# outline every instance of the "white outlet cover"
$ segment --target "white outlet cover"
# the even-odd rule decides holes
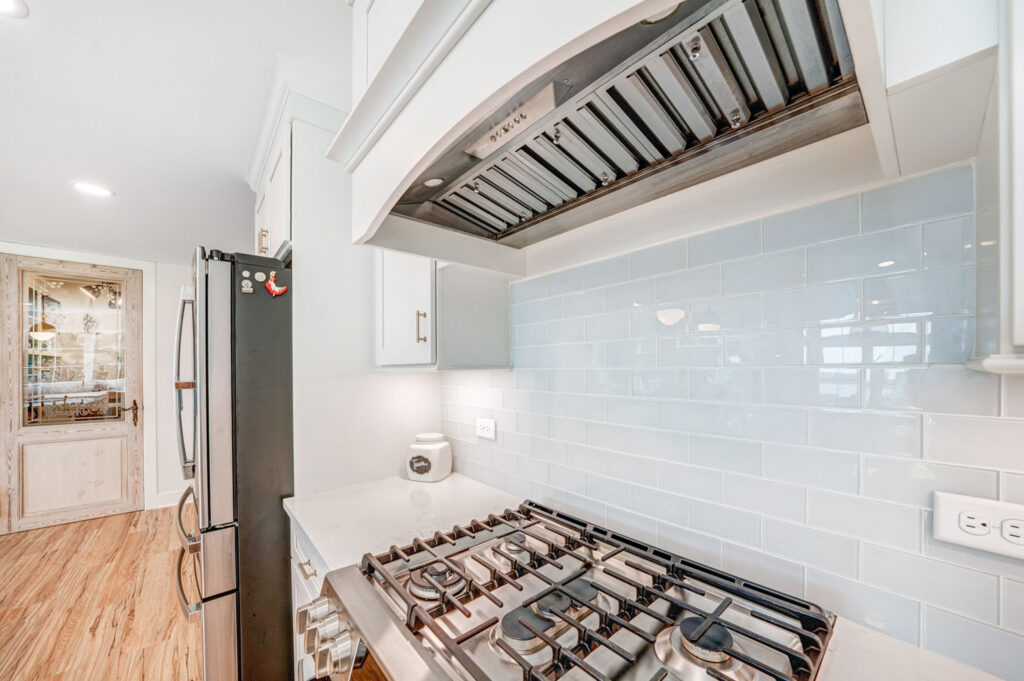
[[[1024,542],[1018,543],[1012,535],[1017,534],[1013,528],[1024,520],[1024,505],[935,491],[933,501],[933,534],[935,539],[962,545],[981,550],[1024,559]],[[964,528],[966,518],[984,519],[988,525],[987,531],[979,534],[972,527]],[[977,526],[976,522],[967,521],[969,525]]]
[[[494,419],[478,417],[476,420],[476,435],[483,439],[492,440],[496,440],[496,424]]]

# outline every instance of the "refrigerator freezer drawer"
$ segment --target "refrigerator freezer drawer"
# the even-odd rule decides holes
[[[203,603],[202,612],[204,681],[237,681],[239,677],[238,657],[237,604],[237,593],[233,592]]]
[[[237,528],[231,526],[202,533],[200,550],[196,555],[196,574],[202,598],[206,600],[237,588],[236,534]]]

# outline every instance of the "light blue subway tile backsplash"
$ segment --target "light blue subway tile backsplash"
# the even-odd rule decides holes
[[[975,312],[976,256],[982,255],[979,300],[986,304],[997,281],[989,248],[976,243],[975,222],[988,235],[988,223],[974,214],[972,167],[961,166],[707,232],[518,282],[511,287],[511,371],[442,373],[441,427],[452,443],[457,471],[701,561],[811,600],[850,618],[1016,681],[1024,681],[1018,653],[1024,648],[1024,566],[1012,559],[934,540],[931,534],[931,499],[936,490],[1024,502],[1024,403],[1013,379],[967,370],[979,324],[988,324],[988,308]],[[475,437],[475,418],[495,418],[498,438],[491,443]],[[669,226],[677,215],[662,215],[655,220]]]

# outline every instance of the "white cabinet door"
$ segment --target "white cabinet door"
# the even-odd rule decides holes
[[[376,254],[376,359],[379,366],[406,365],[429,365],[435,363],[435,261],[427,258],[379,249]]]
[[[262,176],[261,191],[257,198],[257,205],[255,217],[256,241],[256,254],[273,256],[282,242],[291,238],[291,125],[287,124],[282,127],[268,157],[268,161]]]

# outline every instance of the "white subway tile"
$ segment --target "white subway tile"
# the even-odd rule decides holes
[[[657,341],[653,339],[641,339],[637,340],[625,340],[607,341],[606,346],[606,367],[613,368],[652,367],[657,366]]]
[[[805,256],[804,249],[793,249],[726,263],[722,267],[722,290],[725,295],[733,295],[799,287],[805,284]]]
[[[511,300],[516,303],[547,297],[548,296],[547,285],[547,278],[537,278],[524,280],[511,284]]]
[[[528,498],[532,499],[540,503],[554,508],[557,510],[564,510],[566,494],[563,490],[555,488],[542,482],[535,481],[530,484],[531,491]]]
[[[607,456],[607,477],[649,487],[657,487],[658,481],[658,461],[623,453],[609,452]]]
[[[1022,472],[1024,468],[1024,419],[958,417],[952,416],[925,415],[925,459],[972,466],[977,466]]]
[[[597,524],[607,523],[607,508],[605,504],[585,496],[571,493],[566,493],[566,509],[569,513],[581,518],[586,518]]]
[[[632,391],[634,395],[641,396],[676,398],[684,399],[689,397],[689,379],[687,370],[671,368],[666,369],[635,369],[632,376],[633,384]]]
[[[689,331],[687,304],[681,303],[671,303],[652,307],[636,309],[631,312],[630,333],[631,337],[638,338],[669,336],[685,336]]]
[[[980,620],[997,623],[999,614],[999,580],[996,576],[915,555],[863,543],[861,563],[862,567],[861,580],[867,583]]]
[[[763,305],[761,294],[694,302],[690,304],[690,332],[710,332],[753,329],[762,327]]]
[[[547,390],[558,392],[580,393],[585,391],[586,372],[582,369],[553,369],[548,372]]]
[[[913,227],[849,238],[808,247],[807,252],[807,279],[809,284],[815,284],[919,270],[921,258],[921,227]]]
[[[524,457],[519,457],[517,464],[517,474],[531,481],[547,483],[548,477],[549,464],[545,461],[541,459]]]
[[[630,450],[633,454],[683,463],[688,460],[688,436],[684,434],[652,429],[638,428],[631,428]]]
[[[844,576],[855,577],[857,572],[858,554],[858,542],[853,539],[813,529],[799,524],[795,524],[767,517],[764,522],[765,535],[763,548],[767,551],[789,558],[809,566],[818,567]]]
[[[933,514],[927,510],[922,513],[923,543],[922,555],[953,563],[992,574],[996,574],[1024,581],[1024,561],[994,553],[978,550],[965,546],[937,540],[932,535]]]
[[[665,303],[715,297],[720,296],[722,292],[722,271],[720,266],[716,265],[676,272],[659,276],[656,281],[656,295],[657,301]]]
[[[566,464],[570,467],[576,469],[595,473],[604,474],[607,468],[606,462],[609,452],[600,449],[572,444],[566,444]]]
[[[657,340],[658,367],[685,367],[722,366],[722,339],[718,336],[684,336],[677,338],[663,338]]]
[[[916,321],[901,321],[890,323],[863,324],[852,326],[831,326],[808,329],[808,363],[818,365],[845,365],[849,366],[875,364],[920,364],[922,344],[921,323]]]
[[[923,647],[994,675],[1007,681],[1024,681],[1024,667],[1021,663],[1024,638],[1013,633],[926,605],[922,608],[923,620]]]
[[[714,230],[691,237],[689,241],[688,265],[694,267],[754,255],[761,253],[761,220],[753,221]]]
[[[565,443],[556,440],[540,437],[533,437],[531,444],[531,457],[541,459],[553,463],[559,463],[561,464],[565,462]]]
[[[588,393],[623,395],[628,395],[630,391],[631,377],[630,369],[587,369],[586,385]]]
[[[499,447],[507,452],[518,455],[524,455],[529,456],[531,452],[532,438],[527,434],[509,431],[499,431],[498,436]]]
[[[933,269],[972,264],[974,260],[974,224],[973,215],[968,215],[926,224],[922,228],[922,264],[925,269]]]
[[[961,367],[935,366],[930,367],[896,368],[866,368],[865,384],[866,388],[865,407],[874,409],[917,410],[944,413],[986,415],[998,415],[999,393],[999,375],[980,372]]]
[[[623,481],[587,473],[586,478],[586,495],[608,504],[628,508],[630,501],[630,492],[629,485]]]
[[[716,536],[720,538],[755,547],[759,547],[761,543],[761,518],[756,514],[710,503],[690,499],[689,504],[689,527],[695,530]]]
[[[586,337],[588,341],[628,338],[630,334],[630,314],[626,312],[616,312],[586,318]]]
[[[1024,475],[1004,472],[1000,474],[1002,486],[1000,500],[1007,501],[1015,503],[1024,504]]]
[[[681,239],[674,241],[656,245],[648,248],[632,252],[630,256],[630,275],[633,280],[661,273],[684,269],[687,267],[687,240]]]
[[[1024,582],[1007,579],[1004,579],[1002,594],[1002,625],[1024,634]]]
[[[904,456],[919,457],[921,453],[921,416],[914,414],[897,414],[856,411],[812,410],[810,416],[811,444],[825,448]]]
[[[725,336],[724,357],[726,365],[801,365],[805,363],[805,333],[803,329],[785,329],[780,330]]]
[[[659,408],[659,426],[664,429],[682,431],[702,433],[721,433],[723,429],[723,405],[697,402],[660,401]]]
[[[694,497],[717,501],[721,500],[722,490],[722,473],[719,472],[681,464],[661,463],[659,467],[659,487],[663,490],[687,497]]]
[[[629,450],[629,430],[625,426],[592,422],[587,423],[587,444],[613,450],[625,452]]]
[[[882,187],[862,194],[862,226],[864,232],[868,232],[927,221],[942,217],[972,212],[974,208],[972,167],[968,165],[927,175]]]
[[[684,529],[668,523],[657,522],[658,543],[659,547],[691,560],[700,562],[713,567],[721,567],[721,552],[722,542],[718,539]]]
[[[585,338],[585,323],[583,318],[571,318],[573,319],[556,320],[547,322],[546,331],[546,341],[541,341],[553,344],[558,344],[576,342],[582,342]]]
[[[627,535],[635,539],[653,544],[657,543],[656,520],[615,506],[607,506],[607,524],[610,529]]]
[[[857,493],[859,476],[859,456],[852,454],[815,448],[766,443],[763,455],[763,473],[766,478],[776,479],[822,489],[851,493]]]
[[[725,410],[725,420],[724,431],[726,435],[748,439],[799,444],[806,444],[808,410],[796,408],[768,406],[740,405],[726,405]]]
[[[657,286],[654,279],[643,279],[610,286],[605,289],[605,308],[607,312],[626,310],[650,305],[655,303],[657,298]]]
[[[742,575],[744,580],[750,580],[791,595],[801,596],[804,592],[804,566],[775,557],[755,550],[725,542],[722,546],[723,569],[735,575]]]
[[[807,324],[856,321],[860,320],[861,301],[860,282],[853,281],[765,294],[764,307],[765,322],[767,326],[793,326]]]
[[[919,603],[906,598],[816,570],[810,569],[806,575],[806,598],[849,619],[915,645],[918,645],[919,623]]]
[[[516,431],[524,434],[542,436],[547,436],[548,432],[548,417],[542,414],[524,413],[516,413]]]
[[[853,195],[767,217],[763,221],[764,252],[786,249],[858,234],[860,225],[859,202],[859,195]]]
[[[863,461],[863,494],[870,497],[928,508],[932,506],[932,493],[937,490],[970,496],[994,499],[998,498],[998,475],[996,471],[967,468],[930,463],[915,459],[872,456],[864,456]]]
[[[866,319],[903,318],[942,315],[963,315],[973,313],[975,300],[975,274],[973,266],[946,270],[931,270],[901,275],[864,280],[864,313]]]
[[[565,361],[566,368],[582,368],[603,367],[605,364],[605,354],[606,348],[605,343],[579,343],[564,345]]]
[[[795,405],[837,407],[859,407],[861,403],[860,382],[860,369],[836,368],[773,368],[765,368],[765,401],[769,403]]]
[[[605,289],[601,288],[587,291],[581,291],[568,293],[560,298],[556,299],[561,301],[564,307],[564,317],[568,318],[573,317],[594,315],[605,311]]]
[[[531,411],[531,392],[523,390],[505,390],[503,393],[503,408],[516,411]]]
[[[729,474],[724,476],[723,503],[795,522],[802,522],[805,518],[805,488],[780,482],[745,476]]]
[[[547,329],[549,324],[553,322],[548,323],[526,324],[512,327],[512,342],[513,346],[528,346],[545,344],[547,341]]]
[[[675,525],[686,525],[688,521],[688,506],[685,498],[647,487],[632,486],[631,491],[631,507],[633,511],[649,516],[658,520],[671,523]]]
[[[557,416],[562,416],[565,412],[565,393],[543,392],[534,392],[531,396],[531,406],[530,411]]]
[[[552,273],[545,276],[547,283],[548,295],[553,296],[580,290],[584,288],[584,268],[581,266]]]
[[[691,435],[689,442],[689,463],[697,465],[755,475],[761,475],[761,443],[752,441],[697,435]]]
[[[552,417],[549,420],[549,436],[555,440],[566,442],[582,443],[586,441],[586,422],[580,419]]]
[[[602,396],[592,395],[579,395],[571,394],[566,396],[566,417],[587,419],[595,421],[606,420],[606,398]]]
[[[970,360],[974,351],[975,337],[975,320],[972,316],[958,318],[941,318],[926,321],[925,352],[925,362],[932,364],[963,364]]]
[[[556,297],[554,298],[545,298],[532,301],[524,304],[528,307],[528,321],[536,323],[537,322],[547,321],[563,318],[563,302],[562,298]]]
[[[576,494],[586,494],[586,475],[577,469],[557,464],[549,464],[548,478],[550,485],[558,489]]]
[[[758,369],[736,368],[714,369],[691,369],[689,376],[691,398],[701,400],[735,402],[763,402],[764,396],[762,371]]]
[[[521,390],[546,390],[549,372],[530,369],[516,369],[512,371],[516,376],[515,387]]]
[[[616,397],[608,396],[607,401],[607,422],[636,426],[656,426],[658,422],[658,404],[656,400],[625,397]]]
[[[584,282],[587,289],[621,282],[629,279],[629,255],[623,255],[584,265]]]
[[[820,490],[808,489],[808,523],[812,526],[831,531],[839,532],[883,545],[914,551],[919,550],[921,529],[919,510],[915,508]]]

